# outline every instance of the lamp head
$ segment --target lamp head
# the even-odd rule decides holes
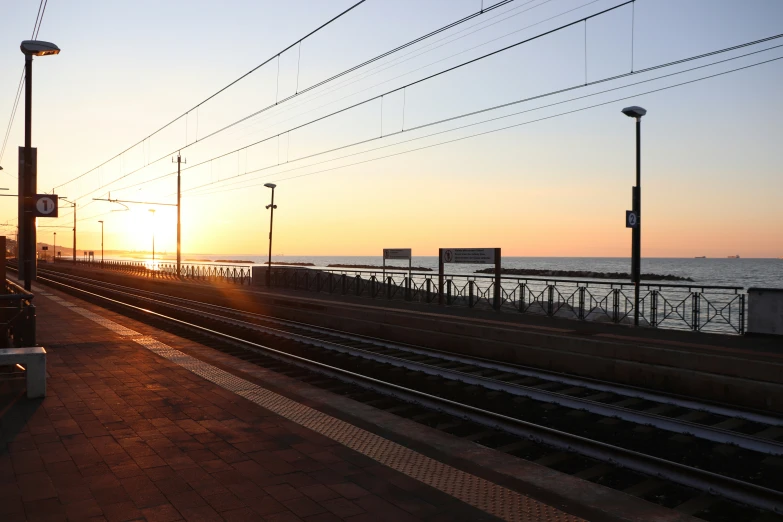
[[[21,43],[20,48],[23,53],[27,56],[38,56],[55,55],[60,53],[60,49],[54,44],[49,42],[34,40],[26,40]]]
[[[272,183],[265,183],[264,186],[268,188],[272,189],[276,188],[276,185]]]
[[[630,107],[625,107],[622,111],[626,116],[635,118],[639,119],[647,113],[646,109],[638,106],[632,106]]]
[[[104,223],[104,221],[102,220],[98,220],[99,223]]]

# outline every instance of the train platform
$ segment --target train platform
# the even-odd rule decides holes
[[[537,521],[619,520],[691,521],[691,517],[460,439],[301,382],[37,284],[38,341],[48,352],[48,396],[42,400],[17,399],[0,414],[2,441],[0,461],[0,520],[97,520],[118,521],[235,520],[314,521],[494,520]]]

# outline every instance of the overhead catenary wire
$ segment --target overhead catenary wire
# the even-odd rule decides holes
[[[278,60],[276,91],[275,98],[276,102],[237,120],[191,143],[186,144],[184,147],[179,147],[151,161],[147,160],[144,165],[112,181],[111,183],[118,181],[136,173],[151,165],[164,160],[173,154],[205,140],[244,122],[269,110],[276,108],[285,101],[296,97],[292,96],[278,102],[279,76],[279,55]],[[498,40],[513,34],[551,20],[600,1],[601,0],[591,0],[591,1],[536,23],[526,26],[523,28],[493,39],[478,46],[471,47],[465,51],[451,55],[443,59],[438,60],[427,65],[391,79],[375,85],[374,87],[403,76],[438,63],[468,51],[476,49],[476,48]],[[506,15],[500,22],[506,19],[545,5],[554,0],[544,0],[543,2],[530,8],[514,14],[508,14],[508,12],[497,14],[485,22],[491,21],[492,19]],[[446,29],[457,25],[457,21],[441,28],[400,47],[401,48],[406,47],[410,44],[423,40],[427,36],[439,33]],[[334,88],[318,95],[293,107],[289,107],[289,110],[299,107],[336,90],[342,87],[339,83]],[[459,39],[492,26],[500,21],[498,21],[455,38],[452,41]],[[449,37],[445,37],[430,44],[430,46],[434,45],[464,31],[467,31],[481,24],[477,24],[462,30]],[[318,107],[321,108],[368,90],[369,89],[363,89],[350,95]],[[348,85],[374,74],[371,69],[365,76],[342,83],[342,86]],[[512,0],[508,0],[494,5],[489,9],[484,10],[484,14],[510,2]],[[82,198],[108,186],[110,184],[102,184],[97,188],[78,197]],[[380,71],[377,71],[378,67],[375,68],[378,73],[407,60],[403,60],[397,64],[386,64],[386,66],[381,65]],[[339,77],[350,71],[354,70],[361,66],[355,66],[350,69],[333,77],[332,79]],[[517,10],[537,0],[531,0],[511,10]],[[472,15],[459,21],[460,23],[475,17],[477,15]],[[301,91],[297,94],[303,94],[307,91],[317,86],[317,85]],[[422,50],[412,51],[401,57],[402,58]],[[431,51],[451,42],[445,43],[430,49]],[[378,56],[386,56],[395,51],[393,50]],[[424,49],[424,52],[419,52],[414,58],[429,51]],[[325,84],[329,80],[321,81],[318,85]],[[302,114],[311,112],[316,109],[311,109]],[[278,123],[290,120],[289,118]]]
[[[36,21],[37,28],[34,30],[32,39],[35,40],[37,39],[45,12],[48,0],[42,0],[43,8],[39,3],[39,15]]]
[[[258,141],[252,144],[216,157],[212,160],[230,155],[240,150],[266,141],[286,132],[294,131],[336,115],[340,114],[365,104],[370,103],[380,98],[419,84],[512,49],[546,36],[568,28],[585,21],[608,13],[634,2],[636,0],[628,0],[611,7],[530,37],[487,53],[416,80],[383,93],[379,94],[291,128],[287,130]],[[82,195],[76,199],[83,198],[105,188],[118,181],[126,178],[145,168],[144,166],[125,174]],[[178,149],[156,159],[151,164],[168,157],[182,148]],[[194,168],[204,163],[199,163],[187,168]]]
[[[601,0],[592,0],[587,3],[516,30],[440,59],[434,61],[399,75],[342,97],[296,115],[295,117],[301,116],[352,97],[389,82],[411,74],[478,48],[489,44],[530,28],[552,20],[600,1]],[[365,75],[335,85],[330,89],[320,93],[287,109],[291,110],[301,107],[335,91],[362,80],[370,76],[389,69],[407,61],[437,49],[445,45],[491,26],[495,24],[491,24],[487,26],[468,33],[443,44],[427,49],[423,49],[417,54],[410,58],[402,59],[404,56],[399,57],[398,62],[394,62],[367,72]],[[200,141],[209,138],[255,117],[275,107],[271,105],[239,119],[211,133]],[[546,1],[521,12],[509,16],[515,16],[542,6],[552,0]],[[280,124],[295,118],[290,117],[275,123]],[[528,4],[522,4],[520,8]]]
[[[611,76],[593,81],[586,84],[579,83],[572,86],[501,104],[408,128],[394,133],[390,133],[386,137],[409,132],[503,108],[588,87],[669,67],[697,60],[783,38],[783,33],[773,36],[673,61],[652,66],[632,72]],[[295,127],[281,132],[240,148],[219,155],[189,166],[184,171],[194,169],[207,163],[226,157],[275,138],[299,127]],[[291,160],[295,162],[378,140],[381,136],[374,137]],[[771,47],[693,68],[680,72],[686,72],[755,54],[779,47]],[[114,190],[118,192],[131,188],[160,180],[175,174],[171,172],[150,180],[146,180]],[[259,171],[252,171],[220,180],[222,182]],[[271,165],[260,170],[267,170],[275,168],[279,165]],[[638,83],[643,83],[652,80],[646,80]]]
[[[181,119],[190,112],[198,108],[245,78],[271,61],[277,59],[279,64],[280,55],[292,48],[348,13],[366,1],[361,0],[288,46],[216,92],[200,102],[187,111],[150,134],[99,165],[55,187],[56,188],[66,185],[92,172],[119,157]],[[294,98],[333,80],[400,50],[448,29],[449,28],[481,15],[491,9],[486,9],[480,12],[474,13],[425,35],[375,57],[344,71],[301,90],[294,94],[277,102],[279,104]],[[495,9],[515,0],[501,0],[490,8]]]
[[[440,146],[527,125],[591,109],[608,105],[622,101],[695,83],[701,81],[752,68],[761,65],[783,60],[783,56],[778,57],[706,76],[672,85],[637,93],[607,101],[536,119],[453,139],[387,155],[340,166],[278,179],[277,182],[308,176],[372,162]],[[261,183],[228,189],[224,189],[192,195],[191,197],[220,193],[260,186]]]

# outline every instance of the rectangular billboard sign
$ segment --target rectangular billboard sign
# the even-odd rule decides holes
[[[442,249],[442,257],[441,262],[446,263],[481,264],[495,264],[496,260],[495,255],[495,248],[456,248],[452,249]]]
[[[412,249],[408,248],[391,248],[387,249],[383,249],[383,260],[410,260],[412,253]]]

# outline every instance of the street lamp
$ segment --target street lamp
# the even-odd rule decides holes
[[[24,256],[23,262],[19,267],[24,269],[24,284],[25,290],[30,291],[33,274],[35,267],[34,261],[36,240],[35,219],[33,215],[33,197],[37,189],[37,174],[33,169],[33,152],[31,142],[32,104],[32,68],[33,56],[43,56],[59,54],[60,50],[56,45],[48,42],[32,40],[26,40],[21,43],[20,48],[25,57],[25,134],[24,161],[20,183],[19,204],[20,224],[24,246],[22,251]]]
[[[633,106],[622,109],[623,114],[636,119],[636,185],[633,189],[632,196],[632,212],[635,218],[631,224],[631,219],[627,225],[632,226],[632,281],[634,284],[634,326],[639,326],[640,277],[641,239],[641,176],[640,172],[641,168],[641,139],[640,135],[641,131],[641,119],[647,112],[644,108],[637,106]]]
[[[102,220],[97,221],[102,224],[101,225],[101,267],[103,270],[104,266],[104,221]]]
[[[277,207],[274,203],[274,192],[276,185],[272,183],[265,183],[264,186],[271,189],[271,203],[264,208],[271,209],[270,218],[269,244],[268,257],[268,263],[266,275],[266,285],[267,287],[271,286],[271,258],[272,248],[273,226],[273,215],[274,211]]]
[[[148,211],[152,213],[152,221],[153,219],[152,226],[152,266],[153,274],[154,276],[155,262],[155,226],[154,221],[155,213],[155,209],[148,209],[150,210]]]
[[[53,243],[54,243],[53,248],[53,261],[52,259],[53,265],[56,261],[56,232],[53,233],[54,238]]]

